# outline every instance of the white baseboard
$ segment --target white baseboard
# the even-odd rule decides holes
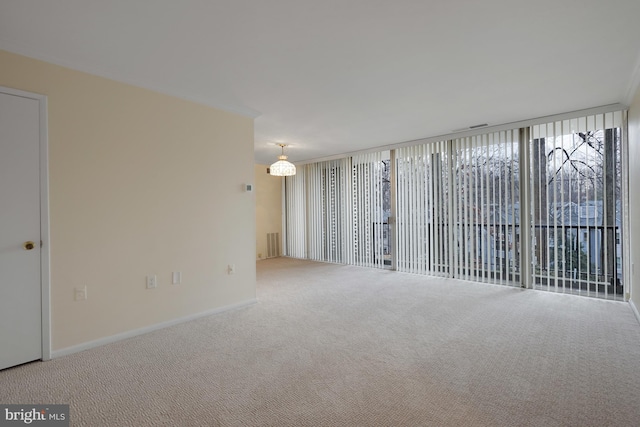
[[[638,310],[638,309],[632,300],[628,300],[629,304],[630,305],[635,316],[639,323],[640,323],[640,313]]]
[[[104,345],[148,333],[157,330],[172,326],[200,318],[248,306],[257,303],[257,299],[253,298],[242,302],[194,314],[141,328],[132,330],[106,337],[57,350],[51,352],[51,358],[57,358]]]

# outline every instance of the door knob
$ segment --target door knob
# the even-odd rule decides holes
[[[26,241],[23,245],[24,249],[27,250],[31,250],[35,247],[35,243],[32,241]]]

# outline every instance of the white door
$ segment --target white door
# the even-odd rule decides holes
[[[40,258],[41,254],[40,243],[40,153],[39,100],[13,95],[0,92],[0,369],[42,358],[42,303]]]

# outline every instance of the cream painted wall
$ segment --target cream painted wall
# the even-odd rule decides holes
[[[629,198],[630,236],[631,258],[631,300],[636,308],[640,309],[640,214],[640,192],[634,187],[634,183],[640,182],[640,146],[640,90],[638,90],[630,107],[628,117],[629,141],[629,180],[630,184]]]
[[[253,195],[243,191],[243,183],[253,182],[253,119],[17,55],[0,50],[0,85],[48,95],[51,248],[52,347],[54,351],[98,339],[255,299],[255,207]],[[89,292],[87,301],[74,301],[74,288],[86,286]],[[146,290],[146,275],[157,275],[158,289]],[[172,271],[182,271],[182,285],[171,285]],[[227,264],[236,264],[236,274],[227,275]]]
[[[256,223],[256,259],[264,259],[267,255],[267,233],[277,232],[281,235],[280,248],[282,254],[282,182],[283,178],[271,176],[266,173],[267,165],[255,165]]]

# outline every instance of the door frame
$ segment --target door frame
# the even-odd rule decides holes
[[[47,96],[6,87],[0,85],[0,93],[36,100],[39,104],[39,145],[40,223],[40,231],[41,249],[40,258],[41,316],[42,360],[51,360],[51,293],[50,270],[50,231],[49,208],[49,182],[48,159],[48,128],[47,105]]]

